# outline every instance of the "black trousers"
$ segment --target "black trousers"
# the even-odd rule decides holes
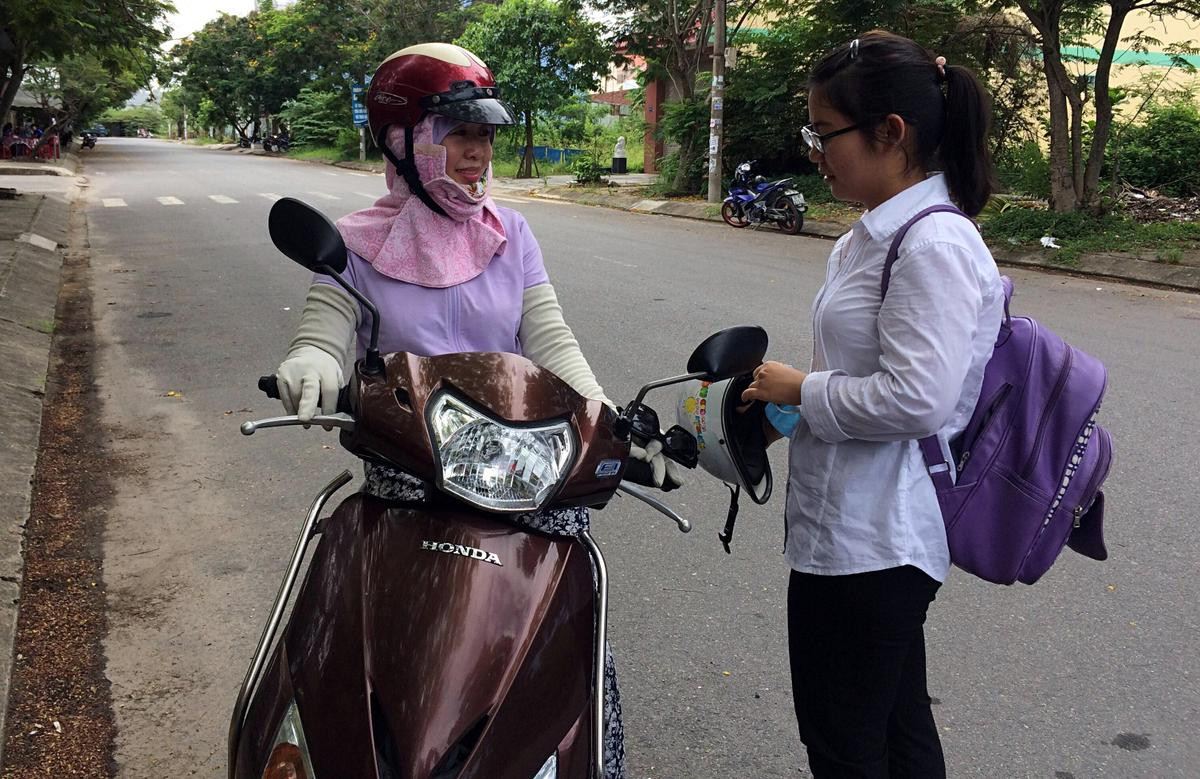
[[[825,576],[791,572],[788,599],[789,649],[794,700],[801,739],[806,747],[813,776],[817,779],[943,779],[946,775],[943,754],[927,688],[923,623],[940,583],[913,566],[845,576]]]

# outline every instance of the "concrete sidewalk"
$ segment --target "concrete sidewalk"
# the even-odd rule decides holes
[[[12,199],[0,199],[0,393],[5,399],[5,413],[0,414],[0,734],[5,722],[23,566],[22,550],[24,529],[30,510],[32,479],[38,452],[45,389],[64,250],[67,241],[71,204],[81,191],[74,179],[55,193],[27,193]],[[6,177],[14,166],[0,165],[0,186],[19,189],[19,181]],[[44,167],[40,173],[63,176]]]

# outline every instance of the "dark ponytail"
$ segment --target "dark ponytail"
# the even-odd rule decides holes
[[[973,217],[982,210],[995,188],[994,172],[987,142],[991,116],[990,96],[970,69],[952,65],[938,66],[931,54],[911,39],[876,29],[836,49],[817,62],[810,76],[810,92],[817,87],[832,107],[856,124],[875,127],[892,113],[902,117],[916,137],[912,147],[922,170],[943,170],[951,196],[962,210]]]
[[[995,188],[994,170],[987,142],[991,117],[990,96],[972,71],[960,66],[946,65],[944,69],[946,89],[946,118],[939,153],[950,191],[961,208],[972,217],[983,209]]]

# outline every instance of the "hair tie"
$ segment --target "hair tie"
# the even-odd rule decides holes
[[[934,61],[934,62],[938,69],[939,73],[939,78],[944,81],[946,78],[946,73],[945,68],[947,64],[947,59],[943,56],[937,56]]]
[[[849,59],[851,60],[855,59],[858,55],[859,51],[859,39],[855,38],[850,42],[849,49]]]

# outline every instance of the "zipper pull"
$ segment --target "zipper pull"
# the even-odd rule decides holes
[[[971,454],[971,449],[963,452],[956,467],[957,467],[957,473],[961,474],[965,467],[969,459]]]
[[[1073,528],[1078,529],[1081,525],[1081,518],[1084,512],[1083,506],[1075,506],[1073,513]]]

